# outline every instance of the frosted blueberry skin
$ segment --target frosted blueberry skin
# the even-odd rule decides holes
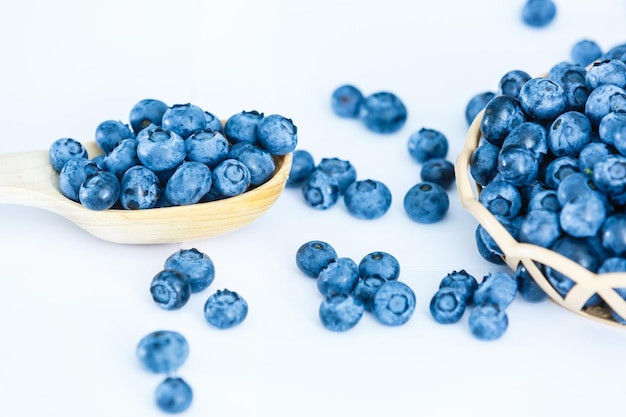
[[[131,210],[142,209],[147,209],[155,207],[160,195],[161,191],[160,183],[156,174],[144,166],[138,165],[128,169],[124,174],[120,182],[121,183],[120,202],[123,208]]]
[[[519,93],[522,87],[526,82],[532,78],[528,73],[522,70],[511,70],[504,74],[499,81],[498,86],[498,94],[502,94],[511,96],[519,99]]]
[[[97,127],[95,133],[95,140],[97,144],[104,153],[107,154],[113,150],[122,140],[130,138],[135,138],[135,134],[133,133],[128,125],[116,120],[107,120],[100,123]]]
[[[286,182],[286,187],[292,188],[301,187],[304,182],[313,171],[315,168],[315,162],[313,157],[307,150],[298,149],[293,152],[292,163],[287,181]]]
[[[535,122],[524,122],[513,129],[504,140],[502,144],[502,148],[511,145],[516,145],[521,146],[529,150],[533,156],[535,158],[539,161],[543,160],[548,151],[548,132],[544,126]]]
[[[559,215],[553,211],[543,210],[532,210],[525,215],[520,225],[519,234],[519,241],[521,242],[534,244],[543,247],[550,247],[560,236],[562,232],[559,221]]]
[[[585,81],[588,87],[593,90],[602,85],[607,84],[611,84],[622,88],[626,88],[626,63],[616,59],[611,60],[603,60],[595,62],[587,69]]]
[[[219,329],[228,329],[238,325],[243,322],[247,315],[248,311],[248,306],[246,301],[236,292],[225,289],[219,290],[208,298],[204,306],[204,315],[208,323]]]
[[[589,175],[593,172],[593,168],[596,163],[611,153],[613,152],[605,142],[591,142],[580,151],[578,158],[580,171]],[[624,118],[624,123],[626,123],[626,118]],[[610,114],[616,114],[615,112]],[[625,130],[623,134],[626,134]]]
[[[301,245],[298,249],[296,253],[295,259],[298,269],[311,278],[317,278],[321,271],[327,267],[330,263],[335,261],[338,259],[336,251],[331,245],[326,242],[317,240],[312,240]]]
[[[607,201],[605,197],[598,192],[593,193],[591,192],[585,195],[580,195],[572,198],[563,205],[559,214],[559,222],[561,229],[569,235],[575,237],[590,237],[595,236],[600,229],[605,220],[608,213]]]
[[[466,307],[466,300],[459,290],[449,287],[443,287],[438,290],[431,299],[429,306],[429,310],[432,316],[438,323],[445,324],[450,324],[458,322],[464,314]]]
[[[570,51],[570,55],[572,62],[578,65],[585,67],[595,61],[601,58],[603,53],[601,48],[598,43],[593,40],[587,39],[582,39],[576,42],[575,42]]]
[[[117,178],[121,180],[122,177],[127,170],[132,167],[141,164],[137,156],[137,149],[138,143],[136,139],[132,138],[127,138],[122,140],[107,154],[105,156],[103,163],[104,169],[115,174]]]
[[[544,176],[544,183],[551,189],[556,190],[563,179],[574,173],[580,172],[580,170],[577,158],[569,156],[561,156],[551,161],[545,169]]]
[[[511,273],[503,271],[496,271],[485,276],[474,292],[473,299],[473,304],[477,306],[485,303],[489,303],[497,305],[503,310],[509,306],[514,300],[517,293],[517,282],[515,278]]]
[[[479,196],[479,202],[493,214],[507,218],[512,218],[518,215],[522,208],[522,198],[517,188],[513,185],[505,181],[497,180],[489,183],[483,188]]]
[[[594,165],[592,177],[593,177],[593,182],[598,189],[609,196],[615,196],[623,194],[626,190],[626,157],[619,154],[610,154],[603,158]]]
[[[137,155],[140,162],[148,168],[156,172],[174,169],[182,163],[186,156],[186,152],[185,142],[183,138],[174,132],[158,128],[153,131],[144,139],[138,141],[137,150]]]
[[[455,177],[454,164],[446,159],[440,158],[434,158],[425,162],[422,166],[420,172],[420,177],[423,182],[430,182],[438,184],[444,189],[449,190],[455,182]]]
[[[166,310],[174,310],[182,308],[189,300],[191,295],[191,288],[189,280],[182,272],[172,269],[164,269],[156,274],[151,281],[150,292],[154,302],[160,307]]]
[[[600,123],[603,117],[612,112],[626,111],[626,91],[621,87],[610,84],[604,84],[591,91],[585,103],[584,113],[589,119],[593,126],[597,127]]]
[[[357,175],[355,167],[347,160],[343,160],[335,157],[336,158],[322,158],[316,168],[336,179],[340,188],[340,194],[344,194],[347,188],[356,181]]]
[[[326,268],[322,269],[318,275],[316,280],[316,284],[319,291],[323,296],[328,297],[335,294],[351,294],[359,279],[359,269],[357,264],[350,258],[342,257],[328,264]]]
[[[504,255],[503,251],[500,248],[482,225],[478,224],[475,231],[475,241],[478,252],[484,259],[491,263],[498,265],[504,265],[505,263],[503,259]]]
[[[568,82],[573,82],[585,84],[586,71],[585,67],[570,61],[562,61],[553,65],[548,71],[547,78],[561,85]]]
[[[329,330],[339,332],[346,331],[353,328],[360,320],[364,312],[364,308],[361,303],[348,294],[336,294],[324,298],[319,307],[319,317],[324,327]]]
[[[364,100],[364,97],[361,91],[353,85],[347,84],[339,87],[334,90],[331,96],[331,108],[334,114],[340,117],[353,119],[358,118],[361,106]]]
[[[380,286],[374,297],[373,306],[373,313],[380,323],[389,326],[399,326],[405,324],[412,316],[414,312],[416,303],[415,295],[411,288],[402,282],[396,280],[392,280],[386,282]]]
[[[99,171],[86,179],[81,185],[79,191],[79,200],[82,205],[92,210],[99,211],[108,209],[114,206],[118,200],[120,195],[121,189],[120,183],[116,176],[112,173],[107,171]]]
[[[565,110],[567,103],[567,98],[563,89],[559,84],[547,78],[533,78],[524,83],[519,94],[519,100],[522,110],[533,119],[544,121],[552,120]]]
[[[524,265],[520,263],[516,269],[514,275],[516,279],[518,288],[518,292],[523,299],[528,302],[535,303],[541,302],[547,299],[548,297],[544,290],[542,289],[532,277]]]
[[[164,264],[164,269],[174,269],[184,274],[188,279],[192,293],[196,293],[201,291],[208,287],[213,281],[215,277],[215,266],[211,258],[206,254],[195,248],[189,249],[182,249],[170,255],[166,260]]]
[[[411,134],[408,140],[408,153],[419,163],[423,163],[434,158],[445,158],[448,152],[448,140],[446,136],[438,130],[426,128],[421,128],[421,129]]]
[[[158,330],[148,334],[141,339],[136,348],[136,354],[141,364],[151,372],[167,374],[176,371],[187,359],[189,352],[189,346],[185,337],[181,334],[175,331],[165,330]]]
[[[281,115],[273,114],[263,118],[257,127],[256,134],[257,140],[263,148],[267,150],[272,155],[285,155],[292,152],[296,148],[298,141],[297,127],[293,124],[292,120]]]
[[[359,118],[370,131],[381,134],[388,134],[395,133],[403,127],[407,119],[407,108],[398,96],[390,92],[382,91],[370,95],[365,98],[361,107]]]
[[[529,185],[536,181],[539,175],[539,163],[537,159],[529,149],[519,145],[506,145],[500,151],[498,157],[498,171],[502,179],[510,183],[515,186],[522,186]]]
[[[344,203],[349,213],[358,218],[368,220],[380,218],[388,211],[391,205],[392,195],[389,189],[386,185],[379,181],[369,179],[353,182],[346,190],[344,196]]]
[[[244,111],[232,115],[226,120],[223,133],[231,144],[242,142],[246,142],[253,143],[257,142],[257,138],[256,133],[257,127],[263,118],[264,114],[254,110],[250,111]]]
[[[557,11],[555,3],[551,0],[527,0],[522,9],[521,17],[523,22],[530,27],[539,28],[543,28],[552,22],[556,16]]]
[[[137,134],[142,130],[150,125],[161,126],[163,115],[169,108],[167,104],[159,100],[153,99],[143,99],[136,103],[132,108],[129,115],[129,121],[134,133]]]
[[[527,211],[530,212],[534,210],[544,210],[553,212],[557,213],[560,209],[560,205],[558,197],[556,190],[549,189],[541,191],[533,196],[529,202],[527,206]]]
[[[228,158],[217,165],[212,172],[212,184],[211,189],[215,189],[218,194],[223,197],[231,197],[242,194],[248,190],[251,184],[251,175],[247,166],[238,160]]]
[[[187,160],[200,162],[206,164],[209,168],[213,168],[227,157],[230,147],[229,143],[226,139],[219,131],[215,130],[205,129],[206,130],[197,131],[185,140],[186,152],[186,158]]]
[[[480,127],[483,138],[496,146],[501,146],[507,135],[517,126],[526,121],[526,116],[517,98],[506,95],[499,95],[489,101],[485,107],[483,116]]]
[[[466,106],[465,111],[465,118],[468,125],[470,125],[479,113],[484,109],[486,105],[490,100],[496,96],[496,93],[490,91],[486,91],[477,94],[471,97]]]
[[[222,119],[220,119],[210,112],[206,111],[204,111],[206,121],[206,125],[205,130],[210,130],[219,132],[223,135],[223,124],[221,120]]]
[[[206,165],[195,161],[184,161],[175,171],[165,185],[165,196],[173,205],[188,205],[198,203],[205,194],[207,194],[212,184],[212,172]]]
[[[206,116],[203,110],[199,107],[189,103],[184,104],[176,104],[167,109],[162,118],[161,125],[164,130],[168,130],[175,133],[184,139],[188,138],[193,132],[206,129]]]
[[[471,275],[464,270],[460,270],[458,271],[453,271],[441,279],[439,287],[440,289],[447,288],[451,288],[459,292],[464,301],[465,305],[472,305],[473,297],[475,291],[478,286],[478,283],[475,277]]]
[[[478,339],[486,341],[490,341],[498,339],[504,334],[508,327],[508,317],[503,309],[494,304],[483,304],[474,307],[470,313],[468,322],[471,333]]]
[[[59,173],[59,188],[64,196],[74,201],[79,202],[79,192],[81,184],[89,177],[100,171],[100,168],[91,160],[81,157],[77,157],[67,161]]]
[[[480,143],[472,152],[469,163],[469,168],[470,174],[475,182],[481,186],[485,186],[493,180],[498,173],[497,164],[499,152],[500,148],[485,140],[480,142]]]
[[[626,252],[626,214],[619,211],[608,216],[600,231],[600,236],[602,247],[608,251],[613,256],[623,256]]]
[[[585,114],[575,111],[568,111],[559,115],[552,123],[549,128],[547,142],[550,150],[556,157],[565,156],[572,156],[577,157],[582,149],[591,142],[592,124]]]
[[[400,272],[400,265],[397,259],[392,255],[386,252],[380,251],[375,251],[364,256],[358,264],[359,270],[359,275],[361,278],[370,277],[375,277],[380,278],[386,281],[398,279]]]
[[[305,202],[311,207],[316,209],[325,210],[334,206],[337,202],[341,194],[339,183],[336,178],[316,168],[307,179],[304,183],[301,189]]]
[[[403,206],[409,218],[418,223],[427,224],[435,223],[441,221],[445,216],[449,209],[449,198],[445,190],[437,184],[428,182],[420,182],[411,188],[405,195],[403,202]]]
[[[77,140],[70,138],[61,138],[54,141],[49,148],[49,160],[54,170],[60,172],[67,161],[73,158],[78,157],[89,159],[88,153],[85,147]]]
[[[193,397],[193,392],[190,386],[180,377],[168,377],[158,385],[155,392],[155,397],[156,403],[160,410],[167,413],[179,413],[188,409],[192,403]]]
[[[373,310],[374,297],[380,286],[384,284],[386,280],[377,276],[367,276],[359,279],[351,294],[354,299],[363,305],[364,310],[370,312]]]
[[[250,185],[259,185],[264,183],[273,175],[275,168],[275,162],[270,152],[254,144],[246,142],[241,142],[231,146],[226,158],[238,160],[248,168],[250,175]]]
[[[626,155],[626,113],[618,112],[611,112],[601,118],[598,128],[598,132],[601,142],[601,143],[612,146],[622,155]]]

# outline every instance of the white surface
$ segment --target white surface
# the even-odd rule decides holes
[[[611,416],[623,408],[626,330],[590,321],[547,302],[535,306],[519,299],[508,309],[510,327],[499,341],[482,342],[471,337],[466,318],[456,325],[440,326],[429,316],[428,303],[446,273],[463,268],[478,278],[497,268],[481,259],[474,246],[475,220],[459,206],[456,190],[450,191],[451,211],[442,223],[426,226],[411,222],[402,211],[402,195],[419,180],[419,167],[405,151],[409,134],[423,126],[441,130],[450,140],[449,160],[455,159],[465,138],[464,106],[474,93],[496,89],[499,78],[511,68],[539,74],[568,56],[573,43],[587,36],[606,48],[625,42],[626,5],[618,0],[558,0],[558,17],[548,29],[525,28],[519,17],[523,1],[318,1],[305,4],[280,0],[207,2],[197,1],[20,2],[0,1],[0,153],[46,148],[60,136],[92,141],[96,125],[107,118],[126,121],[132,104],[150,96],[171,104],[192,102],[224,118],[245,109],[288,115],[299,128],[300,148],[309,150],[315,158],[338,157],[352,161],[360,179],[376,178],[388,184],[394,197],[390,211],[378,221],[352,219],[341,203],[327,212],[307,208],[297,190],[286,190],[273,209],[248,228],[217,239],[160,246],[120,246],[95,239],[57,215],[33,208],[0,205],[2,288],[0,292],[0,416],[159,416],[152,394],[161,377],[142,370],[134,356],[137,342],[146,334],[159,328],[181,331],[190,342],[190,357],[178,373],[194,388],[195,399],[186,416],[364,415],[485,416]],[[412,287],[418,299],[414,317],[402,327],[384,327],[369,314],[350,332],[334,333],[323,329],[316,315],[321,298],[313,281],[298,271],[294,255],[301,244],[312,239],[326,240],[342,255],[358,261],[370,251],[383,250],[395,255],[402,265],[401,280]],[[147,286],[166,258],[177,249],[195,247],[211,256],[216,266],[216,279],[210,288],[194,296],[180,312],[161,311],[151,300]],[[333,89],[343,83],[354,83],[367,94],[382,90],[397,92],[409,109],[409,120],[400,132],[386,137],[372,134],[356,121],[341,120],[332,115],[328,102]],[[223,332],[210,327],[201,314],[205,299],[220,287],[239,292],[250,304],[249,316],[241,326]]]

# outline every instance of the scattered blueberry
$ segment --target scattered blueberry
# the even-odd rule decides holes
[[[335,205],[339,199],[340,195],[340,187],[336,178],[326,173],[319,169],[315,169],[309,176],[303,185],[301,190],[305,201],[309,206],[321,210],[325,210]]]
[[[517,282],[514,276],[507,271],[496,271],[485,276],[474,292],[473,297],[473,304],[476,306],[486,303],[494,304],[498,306],[503,310],[509,306],[514,300],[517,293]]]
[[[460,270],[458,271],[453,271],[442,278],[439,288],[451,288],[456,290],[460,293],[464,300],[466,305],[472,305],[474,293],[478,285],[478,283],[475,277],[464,270]]]
[[[373,306],[373,312],[378,321],[385,325],[392,326],[399,326],[405,324],[411,317],[415,309],[416,302],[415,295],[411,288],[402,282],[396,280],[392,280],[386,282],[380,286],[374,297]]]
[[[352,182],[347,188],[344,194],[344,201],[348,212],[358,218],[367,220],[379,218],[385,214],[389,209],[391,205],[392,197],[391,192],[387,186],[381,182],[376,180],[369,179]]]
[[[375,251],[364,256],[359,263],[359,275],[361,278],[372,277],[380,278],[386,281],[398,279],[400,272],[400,264],[394,256],[386,252],[380,251]]]
[[[557,9],[555,3],[551,0],[527,0],[522,9],[522,21],[528,26],[536,28],[543,28],[552,22],[556,16]]]
[[[188,409],[192,403],[193,395],[191,387],[180,377],[168,377],[158,385],[155,393],[157,406],[163,411],[169,413],[179,413]]]
[[[312,240],[301,245],[296,252],[296,264],[299,269],[308,276],[312,278],[317,278],[321,271],[327,267],[330,263],[335,261],[338,259],[336,251],[331,245],[326,242],[317,240]]]
[[[162,373],[166,374],[174,372],[186,361],[189,353],[189,346],[185,337],[181,334],[177,332],[168,330],[159,330],[148,334],[141,339],[136,348],[136,354],[141,364],[149,370],[155,373]]]
[[[495,340],[501,337],[508,327],[508,317],[505,311],[495,304],[481,304],[472,309],[469,316],[469,327],[472,334],[479,339],[487,341]]]
[[[349,161],[334,157],[335,158],[322,158],[317,167],[317,169],[336,179],[338,183],[340,191],[340,194],[344,194],[347,188],[356,181],[357,175],[355,167]]]
[[[347,118],[356,118],[359,116],[360,108],[364,100],[362,92],[356,87],[350,84],[346,84],[339,87],[334,90],[331,97],[331,109],[337,116]]]
[[[324,298],[319,308],[319,316],[324,327],[330,330],[339,332],[348,330],[354,327],[360,320],[364,312],[364,306],[349,294],[334,294]]]
[[[448,140],[446,136],[438,130],[427,128],[421,128],[421,129],[411,134],[408,141],[408,152],[418,163],[423,163],[433,158],[444,158],[447,156],[448,148]]]
[[[407,119],[407,111],[406,107],[400,98],[392,92],[381,91],[370,95],[365,98],[362,104],[359,117],[363,122],[367,129],[375,133],[384,134],[388,134],[395,133],[403,127]]]
[[[313,171],[316,165],[313,157],[307,150],[298,149],[293,152],[292,159],[292,164],[286,186],[291,188],[300,187],[302,186],[304,182]]]
[[[373,308],[374,297],[380,286],[384,284],[386,280],[377,276],[366,276],[359,279],[351,294],[360,304],[362,304],[365,311],[372,312]]]
[[[150,292],[155,303],[160,307],[166,310],[174,310],[182,308],[189,300],[191,295],[191,288],[189,278],[181,272],[173,269],[164,269],[157,273],[153,278],[150,287]]]
[[[455,182],[455,177],[454,164],[446,159],[440,158],[432,158],[423,163],[420,173],[421,182],[431,182],[439,185],[446,190],[450,189]]]
[[[219,290],[208,298],[204,307],[204,314],[207,321],[212,325],[220,329],[228,329],[240,324],[246,318],[248,311],[248,306],[246,302],[238,293],[226,289]]]
[[[215,266],[211,258],[206,254],[195,248],[189,249],[180,249],[169,256],[164,263],[164,268],[177,270],[186,276],[189,282],[191,292],[194,293],[201,291],[208,287],[213,281],[215,277]]]
[[[359,279],[359,267],[351,258],[341,257],[331,262],[325,268],[320,271],[316,280],[317,287],[320,293],[326,297],[336,294],[350,294],[356,285]]]
[[[441,287],[432,298],[429,306],[429,310],[432,316],[438,323],[445,324],[449,324],[458,322],[464,314],[466,307],[466,298],[459,290],[451,287]]]

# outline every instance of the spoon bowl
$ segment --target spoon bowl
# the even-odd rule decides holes
[[[126,244],[148,244],[175,243],[212,238],[241,228],[255,220],[268,210],[277,200],[284,188],[291,168],[292,154],[274,157],[276,167],[273,175],[267,182],[240,195],[215,201],[190,205],[136,210],[112,209],[100,211],[91,210],[69,199],[62,194],[58,185],[58,174],[51,166],[47,150],[42,150],[0,155],[0,203],[22,205],[40,208],[61,215],[92,235],[110,242]],[[87,142],[82,144],[87,149],[90,159],[102,153],[95,142]]]

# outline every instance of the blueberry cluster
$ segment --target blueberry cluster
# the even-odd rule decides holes
[[[195,248],[178,250],[167,258],[161,271],[156,274],[151,281],[150,290],[152,298],[157,305],[166,310],[174,310],[182,308],[189,300],[192,293],[196,293],[205,289],[213,282],[215,275],[215,265],[209,256]],[[248,306],[246,302],[238,293],[226,289],[218,290],[207,299],[204,306],[204,315],[207,322],[219,329],[226,329],[240,324],[247,317]]]
[[[377,92],[367,96],[364,96],[360,89],[351,84],[345,84],[335,89],[331,96],[331,110],[338,116],[344,118],[357,119],[361,121],[367,129],[375,133],[382,134],[388,134],[395,133],[403,127],[407,119],[407,109],[404,103],[396,94],[386,91]]]
[[[411,317],[415,309],[416,299],[410,287],[399,281],[400,265],[396,258],[386,252],[378,251],[367,254],[358,264],[349,257],[338,257],[336,250],[325,241],[313,240],[303,244],[296,252],[296,265],[305,275],[316,280],[317,287],[323,298],[319,308],[319,317],[324,327],[330,330],[339,332],[351,329],[359,322],[365,312],[371,312],[380,323],[389,326],[399,326],[405,324]]]
[[[291,153],[297,145],[297,128],[290,119],[277,114],[265,115],[256,111],[245,111],[232,115],[224,123],[212,114],[193,104],[176,104],[170,107],[160,100],[146,99],[135,104],[130,113],[130,125],[114,120],[107,120],[97,125],[95,139],[103,154],[90,160],[84,145],[73,138],[63,138],[56,140],[49,149],[49,157],[52,167],[59,172],[59,186],[63,195],[93,210],[115,208],[132,210],[192,204],[217,200],[238,195],[264,183],[273,175],[275,168],[274,157]]]
[[[626,45],[619,45],[612,48],[586,68],[575,62],[563,61],[554,65],[544,77],[532,77],[523,71],[515,70],[504,75],[500,82],[498,93],[486,102],[480,126],[481,138],[470,159],[470,175],[482,188],[478,199],[518,241],[545,247],[571,259],[592,272],[609,272],[626,271],[621,260],[626,253],[626,133]],[[495,263],[502,263],[503,253],[479,224],[476,233],[477,248],[484,258]],[[574,284],[571,279],[550,267],[539,265],[548,281],[561,296],[565,297]],[[604,306],[603,301],[595,294],[584,306]],[[625,321],[614,314],[616,321]]]
[[[357,173],[355,168],[349,161],[335,157],[331,158],[322,158],[317,165],[311,154],[307,150],[298,149],[293,152],[292,164],[286,187],[300,189],[305,203],[310,207],[321,210],[326,210],[336,205],[342,197],[346,208],[350,214],[358,218],[367,220],[379,218],[385,214],[391,206],[392,196],[388,187],[380,181],[372,179],[357,180]]]
[[[169,413],[178,413],[187,410],[192,403],[193,395],[192,389],[184,379],[175,375],[177,371],[187,359],[189,352],[189,346],[185,337],[180,333],[169,330],[159,330],[150,333],[142,338],[135,349],[137,357],[144,368],[154,373],[165,374],[166,378],[157,386],[155,394],[157,406],[163,411]]]

